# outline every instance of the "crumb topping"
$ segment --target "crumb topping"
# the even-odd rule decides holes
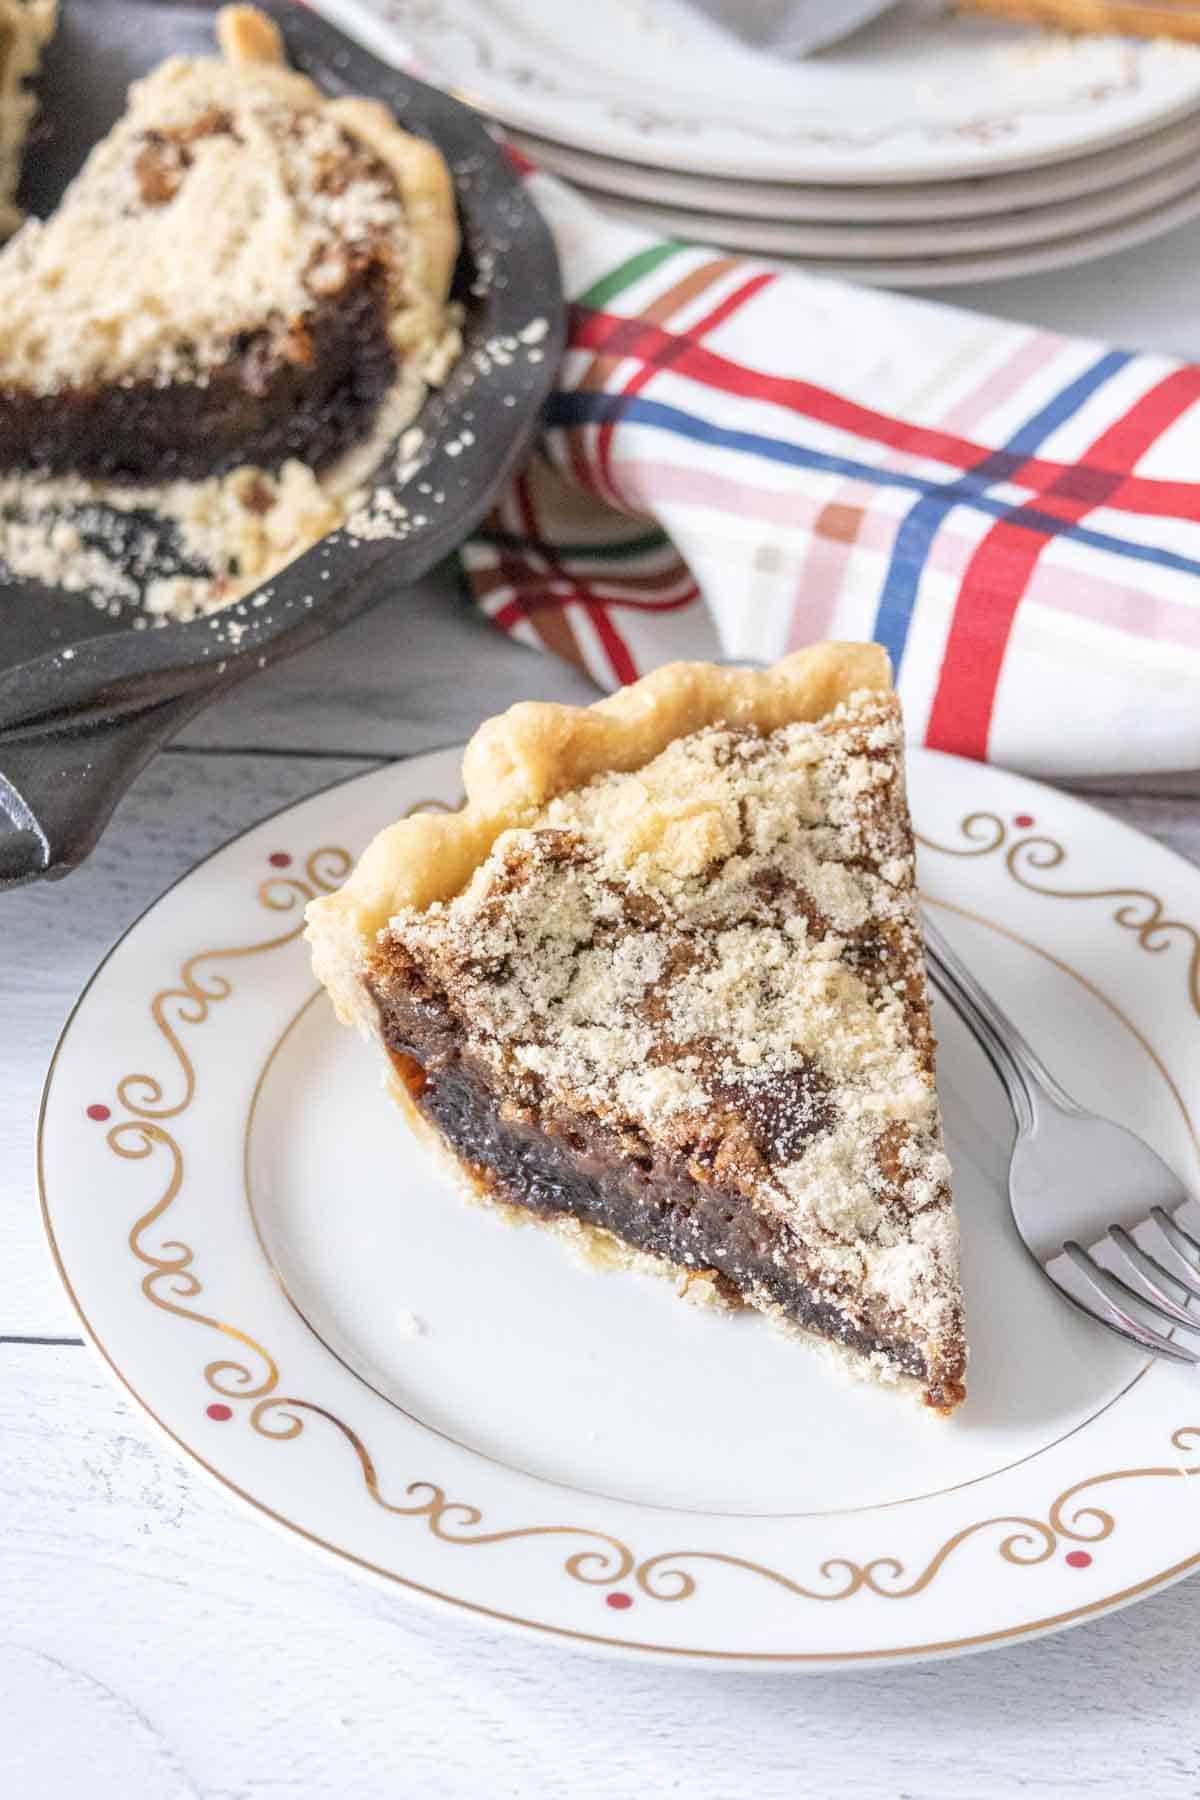
[[[387,266],[392,313],[400,316],[411,302],[406,286],[411,232],[405,200],[389,167],[347,129],[308,80],[274,65],[174,58],[132,87],[127,113],[94,151],[52,218],[28,222],[0,259],[0,382],[42,394],[101,380],[203,381],[205,372],[246,349],[247,333],[286,359],[303,363],[309,353],[306,319],[316,303],[342,288],[365,259]]]
[[[502,832],[466,887],[453,898],[399,911],[386,934],[449,1002],[467,1049],[490,1070],[506,1102],[535,1114],[542,1105],[594,1114],[627,1133],[632,1155],[647,1136],[671,1142],[695,1167],[734,1182],[752,1203],[784,1221],[811,1279],[848,1311],[869,1295],[936,1343],[958,1333],[957,1238],[938,1114],[903,777],[901,720],[894,696],[862,691],[824,718],[767,731],[717,724],[676,739],[641,769],[603,775],[546,803],[526,825]]]

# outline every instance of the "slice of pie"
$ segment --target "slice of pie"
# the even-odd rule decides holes
[[[763,672],[673,664],[587,709],[527,703],[484,725],[465,751],[466,806],[454,815],[409,817],[378,836],[343,889],[308,908],[315,966],[340,1015],[377,1034],[390,1057],[395,1095],[480,1197],[567,1228],[627,1260],[653,1259],[705,1298],[751,1305],[844,1351],[858,1370],[915,1387],[932,1410],[947,1414],[964,1399],[965,1350],[956,1222],[941,1131],[904,772],[902,722],[884,651],[876,645],[818,644]]]
[[[287,67],[277,26],[251,7],[231,6],[218,16],[219,59],[172,58],[132,87],[125,115],[93,152],[49,221],[30,220],[0,253],[0,466],[123,479],[202,478],[245,463],[273,471],[292,458],[318,469],[369,434],[387,396],[409,396],[408,422],[447,339],[447,296],[458,244],[452,180],[437,148],[400,130],[382,104],[361,98],[327,99],[309,79]]]

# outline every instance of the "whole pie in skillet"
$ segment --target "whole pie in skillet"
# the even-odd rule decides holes
[[[942,1138],[904,774],[902,721],[882,648],[822,643],[761,672],[672,664],[588,708],[525,703],[484,725],[465,750],[466,805],[456,814],[410,816],[379,834],[342,890],[308,908],[315,966],[339,1013],[382,1040],[398,1101],[477,1197],[549,1223],[618,1259],[671,1271],[690,1297],[749,1304],[840,1351],[856,1370],[914,1389],[935,1412],[950,1413],[964,1398],[965,1347],[956,1219]]]
[[[370,433],[388,396],[404,402],[405,424],[444,354],[447,296],[458,243],[452,183],[437,148],[400,130],[384,105],[362,98],[327,99],[309,79],[287,67],[276,25],[249,6],[230,6],[218,18],[219,59],[171,58],[132,87],[125,115],[91,154],[51,219],[28,221],[0,254],[0,466],[131,480],[206,477],[242,463],[273,470],[292,457],[317,470]]]

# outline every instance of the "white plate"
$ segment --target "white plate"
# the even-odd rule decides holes
[[[955,285],[1035,274],[1084,263],[1142,244],[1200,216],[1200,172],[1194,185],[1177,197],[1118,223],[1009,250],[969,252],[962,255],[891,258],[841,258],[806,256],[792,259],[809,272],[868,285],[914,288]],[[769,246],[774,231],[760,222],[720,216],[698,222],[698,214],[593,194],[588,196],[599,212],[663,236],[785,261],[788,255]]]
[[[725,34],[681,0],[617,0],[565,9],[559,0],[320,0],[321,10],[380,54],[400,59],[415,50],[432,73],[504,121],[564,144],[658,166],[780,181],[903,183],[1020,168],[1081,154],[1153,131],[1200,104],[1200,50],[1185,45],[1055,36],[955,12],[935,0],[911,0],[827,51],[795,63],[757,54]]]
[[[690,235],[751,248],[758,253],[796,257],[911,260],[922,257],[958,256],[1004,250],[1020,250],[1135,220],[1194,190],[1200,182],[1200,168],[1194,156],[1180,163],[1099,194],[986,219],[864,224],[825,224],[755,218],[703,209],[657,209],[661,218],[673,220],[672,231],[686,229]],[[612,196],[575,184],[588,198],[614,204]],[[614,205],[627,210],[633,202],[618,200]]]
[[[1101,193],[1169,167],[1194,167],[1200,144],[1200,117],[1190,116],[1161,131],[1093,155],[1023,171],[950,181],[884,186],[819,186],[724,179],[706,172],[693,174],[660,170],[568,148],[514,129],[507,133],[517,147],[546,170],[607,194],[692,209],[712,209],[744,216],[813,224],[882,224],[979,219],[1041,208]]]
[[[375,1053],[334,1022],[299,937],[303,901],[337,881],[377,826],[421,802],[456,798],[459,758],[449,752],[375,773],[311,799],[248,833],[198,867],[145,915],[98,970],[66,1028],[47,1081],[38,1145],[45,1224],[70,1297],[110,1369],[176,1446],[260,1515],[367,1574],[482,1617],[585,1645],[719,1665],[841,1667],[964,1651],[1053,1629],[1136,1598],[1200,1562],[1200,1513],[1185,1471],[1200,1471],[1200,1396],[1186,1374],[1142,1359],[1056,1297],[1016,1242],[1002,1195],[1009,1117],[989,1065],[953,1017],[940,1016],[940,1078],[961,1215],[972,1356],[968,1405],[948,1424],[876,1386],[842,1380],[755,1315],[716,1317],[680,1305],[667,1282],[577,1264],[550,1233],[511,1229],[450,1193],[381,1089]],[[1074,1091],[1146,1135],[1185,1177],[1196,1177],[1198,871],[1095,811],[1024,779],[923,752],[910,769],[925,889],[947,931]]]

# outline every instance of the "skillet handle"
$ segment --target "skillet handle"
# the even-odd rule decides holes
[[[64,876],[90,853],[126,789],[159,748],[210,700],[208,692],[186,695],[114,717],[92,718],[74,726],[61,724],[0,741],[0,892],[38,878]]]

